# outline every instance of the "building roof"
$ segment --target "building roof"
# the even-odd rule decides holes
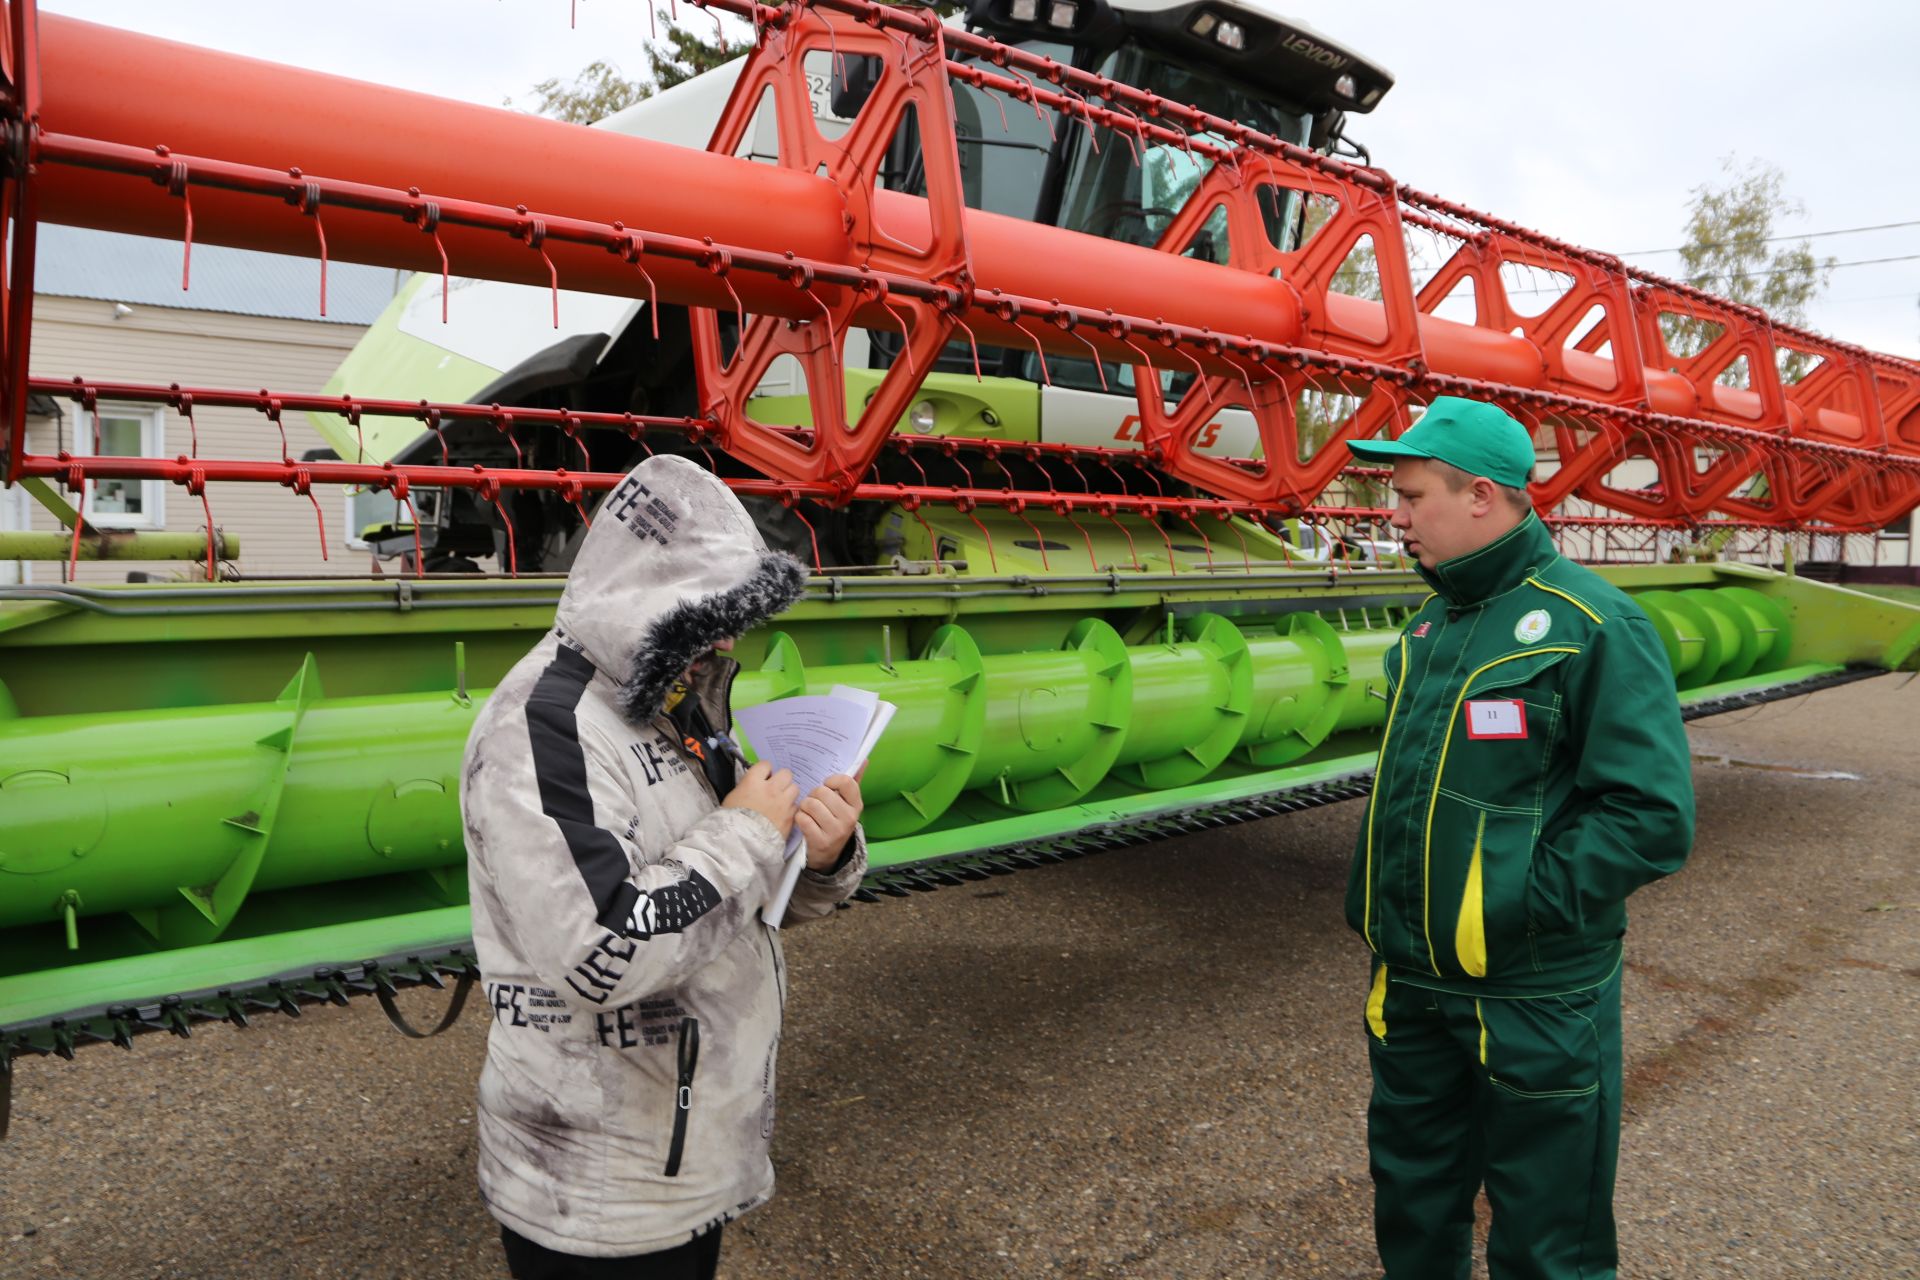
[[[368,326],[375,320],[407,277],[405,272],[338,261],[327,264],[327,316],[319,315],[319,260],[195,243],[192,250],[190,289],[181,290],[182,242],[43,223],[38,227],[34,287],[37,294],[206,311]]]

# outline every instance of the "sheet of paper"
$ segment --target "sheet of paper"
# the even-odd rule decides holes
[[[877,692],[837,683],[829,691],[829,697],[852,702],[862,706],[869,720],[880,701]]]
[[[803,798],[832,774],[849,771],[859,763],[856,754],[866,735],[873,713],[872,707],[855,700],[828,695],[787,698],[739,709],[734,715],[757,759],[791,770]]]
[[[871,719],[866,734],[853,755],[853,767],[857,768],[863,761],[867,760],[898,709],[895,704],[881,700],[872,692],[842,685],[835,685],[830,695],[836,697],[863,696],[869,707]]]
[[[788,698],[742,709],[734,715],[756,757],[792,771],[803,797],[836,773],[851,773],[869,755],[898,708],[871,691],[836,684],[829,695]],[[762,911],[763,921],[778,929],[805,862],[803,836],[796,827],[789,838],[781,883]]]
[[[776,929],[781,927],[786,909],[805,864],[804,849],[796,850],[790,842],[780,885],[762,910],[762,919],[770,927]]]

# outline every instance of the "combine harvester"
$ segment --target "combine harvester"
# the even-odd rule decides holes
[[[181,46],[47,14],[20,0],[8,12],[5,197],[12,224],[0,391],[7,477],[53,503],[104,477],[180,484],[206,515],[205,582],[0,588],[0,1072],[14,1058],[368,993],[472,979],[457,781],[463,738],[488,687],[548,627],[570,556],[599,498],[646,452],[679,451],[708,463],[817,574],[803,603],[739,645],[744,703],[847,683],[880,690],[902,710],[866,781],[873,873],[864,895],[898,894],[1364,794],[1384,717],[1382,662],[1425,586],[1390,550],[1380,474],[1351,466],[1346,440],[1398,433],[1437,394],[1492,398],[1534,427],[1544,462],[1534,496],[1569,550],[1636,595],[1661,631],[1690,715],[1915,665],[1920,612],[1733,561],[1775,559],[1791,539],[1876,531],[1920,504],[1920,366],[1827,339],[1396,182],[1344,140],[1344,122],[1378,104],[1391,80],[1363,58],[1246,0],[980,0],[964,27],[865,0],[705,1],[754,24],[755,52],[589,129]],[[291,253],[419,271],[325,392],[104,384],[80,369],[29,377],[35,230],[43,220],[177,239]],[[242,483],[286,487],[289,519],[317,521],[348,489],[395,576],[221,581],[211,547],[220,493]],[[258,410],[255,457],[101,457],[84,427],[100,401]],[[22,428],[32,392],[75,404],[75,452],[30,454]],[[315,414],[332,456],[290,458],[276,424]],[[1721,559],[1657,563],[1682,544]],[[76,557],[96,536],[72,519]]]

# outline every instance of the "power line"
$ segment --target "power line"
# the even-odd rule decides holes
[[[1868,265],[1876,265],[1920,260],[1920,254],[1903,255],[1833,263],[1827,266],[1816,266],[1817,270],[1831,270]],[[1804,268],[1792,267],[1755,272],[1717,273],[1700,278],[1707,281],[1728,281],[1797,273]],[[1526,271],[1530,275],[1537,273],[1557,275],[1563,274],[1550,268],[1536,267],[1528,263],[1517,262],[1502,264],[1503,277],[1509,269]],[[1528,289],[1506,288],[1507,294],[1565,293],[1572,287],[1570,282],[1567,286]],[[1411,268],[1417,289],[1438,273],[1441,268]],[[1358,273],[1361,280],[1378,281],[1380,277],[1377,271]],[[1696,284],[1691,287],[1702,288],[1706,286]]]
[[[1902,292],[1852,297],[1820,299],[1818,305],[1825,306],[1845,305],[1857,303],[1886,301],[1898,299],[1920,300],[1920,290],[1907,290]]]
[[[1715,273],[1701,278],[1707,280],[1721,280],[1754,279],[1785,274],[1798,274],[1806,269],[1799,267],[1791,267],[1754,272]],[[1920,260],[1920,254],[1904,255],[1818,265],[1814,268],[1821,271],[1866,265],[1873,265]]]
[[[1905,221],[1867,226],[1764,237],[1757,243],[1769,243],[1791,240],[1802,240],[1857,233],[1920,226],[1920,220]],[[1696,246],[1692,245],[1643,250],[1627,251],[1618,256],[1642,256],[1666,253],[1675,253],[1692,248],[1724,248],[1736,243],[1750,243],[1749,242],[1719,242]]]
[[[1798,273],[1802,268],[1785,268],[1752,273],[1745,272],[1726,274],[1716,274],[1701,278],[1708,282],[1730,281],[1738,279],[1755,279],[1784,274]],[[1823,270],[1920,260],[1920,254],[1906,255],[1835,263]],[[1509,295],[1520,295],[1549,293],[1562,294],[1568,291],[1569,285],[1557,288],[1505,289]],[[1518,266],[1526,266],[1529,271],[1546,271],[1551,269],[1532,267],[1528,264],[1510,264]],[[1695,288],[1707,288],[1707,284],[1694,284]]]

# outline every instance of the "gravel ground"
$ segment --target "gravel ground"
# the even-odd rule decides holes
[[[721,1273],[728,1277],[1371,1276],[1364,1135],[1363,950],[1340,921],[1340,897],[1359,806],[1350,804],[840,914],[789,939],[793,985],[776,1156],[782,1190],[771,1205],[728,1229]],[[1625,1278],[1920,1277],[1920,1113],[1913,1074],[1920,1057],[1919,687],[1896,676],[1695,724],[1701,839],[1688,871],[1637,896],[1625,987],[1628,1081],[1619,1204]],[[227,1029],[20,1067],[12,1137],[0,1146],[0,1277],[490,1277],[504,1275],[492,1226],[473,1191],[472,1093],[487,1023],[472,1013],[436,1042],[403,1041],[370,1002]],[[423,1017],[444,996],[412,993],[409,1011]],[[1799,777],[1795,769],[1848,771],[1859,778]]]

